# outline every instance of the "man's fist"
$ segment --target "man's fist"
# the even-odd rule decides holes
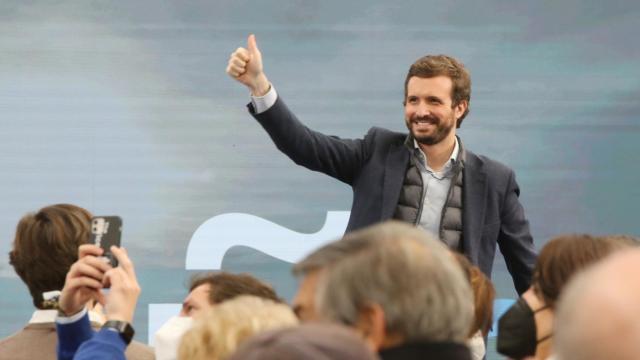
[[[105,302],[104,296],[101,291],[105,273],[111,269],[111,266],[100,257],[104,251],[99,247],[92,244],[83,244],[78,248],[79,258],[71,267],[66,277],[65,283],[60,296],[59,303],[59,307],[62,312],[68,316],[75,314],[82,310],[89,300],[94,300],[102,304]]]
[[[255,35],[251,34],[248,38],[246,49],[241,47],[231,54],[226,71],[230,76],[248,87],[251,91],[252,95],[257,96],[263,96],[270,90],[270,84],[263,71],[262,56],[256,42]]]

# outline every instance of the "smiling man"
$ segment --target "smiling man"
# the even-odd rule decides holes
[[[528,222],[518,198],[519,190],[513,171],[505,165],[465,149],[456,132],[469,111],[471,79],[463,64],[451,57],[443,55],[421,57],[411,66],[405,80],[404,114],[409,135],[374,127],[361,139],[343,139],[322,134],[305,127],[287,107],[263,72],[262,56],[254,36],[250,35],[247,48],[239,48],[232,53],[226,70],[229,75],[250,89],[252,96],[249,110],[267,132],[278,148],[297,164],[333,177],[351,186],[354,195],[347,233],[392,218],[414,224],[435,235],[450,248],[463,253],[486,274],[490,276],[497,244],[504,256],[518,293],[524,292],[529,286],[532,268],[536,257]]]

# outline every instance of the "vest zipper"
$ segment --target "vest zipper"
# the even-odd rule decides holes
[[[439,235],[440,239],[448,245],[444,237],[444,231],[443,222],[449,203],[450,203],[454,187],[457,185],[459,175],[462,167],[457,164],[455,166],[455,171],[452,177],[446,200],[441,211],[441,216],[439,226]]]
[[[420,170],[418,169],[420,179],[421,183],[421,187],[420,198],[417,216],[415,222],[414,221],[414,226],[418,226],[419,225],[424,204],[424,190],[425,192],[424,183],[424,179],[422,178],[422,174]]]

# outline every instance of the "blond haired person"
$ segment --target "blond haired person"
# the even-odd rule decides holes
[[[196,321],[193,328],[183,336],[178,352],[178,359],[187,360],[223,360],[229,357],[241,343],[253,335],[268,330],[289,327],[297,325],[298,321],[294,313],[287,305],[253,296],[240,296],[214,307]]]

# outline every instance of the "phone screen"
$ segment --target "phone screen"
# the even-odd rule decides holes
[[[107,258],[112,266],[115,267],[118,265],[117,260],[110,251],[111,246],[116,246],[120,247],[121,243],[122,219],[117,216],[99,216],[92,218],[91,227],[91,242],[104,250],[103,256]]]

